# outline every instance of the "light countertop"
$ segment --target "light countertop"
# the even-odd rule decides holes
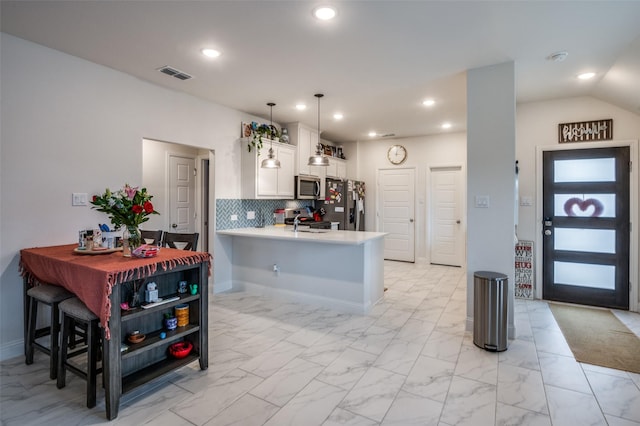
[[[369,241],[385,237],[386,233],[380,232],[351,231],[337,230],[329,230],[326,232],[302,232],[304,231],[293,232],[293,226],[268,226],[263,228],[244,228],[224,230],[218,230],[217,234],[224,235],[278,240],[295,241],[314,243],[357,245],[363,244]]]

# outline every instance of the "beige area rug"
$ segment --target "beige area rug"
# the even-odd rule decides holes
[[[565,338],[577,361],[610,368],[640,373],[640,339],[632,332],[608,309],[587,308],[553,303],[548,304]]]

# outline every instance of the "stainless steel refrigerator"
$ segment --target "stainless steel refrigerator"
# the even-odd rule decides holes
[[[345,230],[364,231],[365,199],[365,183],[360,181],[332,179],[327,178],[325,182],[325,199],[316,203],[316,208],[324,208],[325,214],[322,219],[324,221],[339,222],[338,229]]]

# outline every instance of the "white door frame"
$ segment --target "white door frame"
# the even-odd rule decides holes
[[[618,141],[571,143],[545,146],[536,146],[536,213],[535,236],[534,240],[536,261],[535,266],[535,298],[542,300],[542,261],[543,257],[542,250],[542,223],[543,165],[543,152],[550,151],[619,147],[630,147],[630,156],[632,163],[630,181],[630,217],[631,225],[630,248],[629,254],[630,258],[630,269],[629,274],[630,284],[629,311],[639,312],[638,293],[638,279],[640,272],[640,265],[638,254],[639,245],[638,240],[638,207],[639,176],[638,171],[640,164],[639,157],[638,140],[622,140]]]
[[[432,201],[431,184],[431,174],[434,169],[460,169],[461,176],[460,194],[461,222],[462,242],[463,246],[462,251],[461,267],[466,267],[467,251],[467,222],[466,213],[467,209],[466,202],[466,170],[464,165],[459,163],[453,164],[448,164],[428,165],[426,173],[425,184],[425,198],[426,202],[425,213],[425,240],[427,251],[427,260],[430,264],[432,259],[431,255],[432,251],[431,238],[432,227],[431,208]]]

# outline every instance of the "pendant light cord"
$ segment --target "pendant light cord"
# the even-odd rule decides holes
[[[270,108],[270,132],[273,127],[272,112],[273,108],[276,104],[272,102],[267,103],[267,104]],[[272,153],[272,150],[273,134],[272,137],[270,139],[270,150]]]
[[[317,109],[318,117],[317,124],[318,122],[318,140],[316,149],[316,153],[317,155],[321,155],[320,147],[321,145],[321,141],[320,143],[321,138],[320,133],[321,135],[320,126],[320,100],[324,95],[319,93],[314,95],[318,100],[318,105]]]

